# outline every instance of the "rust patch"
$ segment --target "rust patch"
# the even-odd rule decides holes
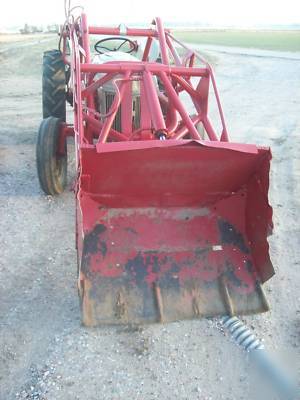
[[[229,290],[227,284],[226,279],[224,275],[222,275],[219,279],[220,294],[221,294],[222,299],[223,299],[227,314],[231,316],[235,315],[234,314],[234,308],[232,300],[230,296]]]
[[[249,248],[246,246],[243,235],[235,229],[235,227],[227,221],[223,220],[224,219],[219,219],[218,222],[219,231],[220,231],[221,242],[225,244],[229,244],[234,246],[236,247],[243,252],[243,253],[248,254],[250,253]]]
[[[264,312],[265,311],[269,311],[270,309],[269,303],[267,299],[264,291],[262,286],[260,282],[257,282],[256,290],[258,294],[260,297],[262,304]]]
[[[87,234],[85,235],[84,242],[84,249],[86,253],[96,254],[99,250],[101,252],[103,256],[105,256],[107,252],[107,246],[105,242],[99,240],[101,234],[105,232],[107,229],[105,225],[101,224],[97,224],[93,230]]]
[[[101,253],[104,258],[107,253],[107,246],[105,241],[101,240],[101,236],[107,229],[105,225],[101,224],[97,224],[92,231],[86,234],[84,238],[83,247],[81,269],[84,273],[88,275],[89,271],[90,257],[95,254]]]
[[[154,283],[153,285],[155,298],[158,312],[159,322],[163,322],[163,301],[161,293],[161,290],[157,283]]]
[[[199,317],[201,314],[200,308],[199,301],[195,296],[192,301],[193,312],[196,317]]]
[[[91,286],[91,282],[87,279],[85,279],[81,281],[82,285],[82,297],[81,302],[82,316],[83,324],[87,326],[94,326],[98,323],[97,322],[95,318],[94,311],[95,308],[93,300],[91,300],[89,292],[90,292]]]

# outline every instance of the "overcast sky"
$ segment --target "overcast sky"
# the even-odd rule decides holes
[[[80,4],[84,6],[90,21],[99,25],[112,22],[116,24],[134,22],[148,22],[155,16],[161,16],[164,20],[178,22],[200,22],[218,25],[226,25],[249,26],[257,24],[291,24],[300,22],[300,4],[299,0],[204,0],[149,0],[81,0],[73,1],[73,5]],[[26,23],[33,24],[62,23],[64,19],[64,0],[6,0],[1,9],[0,18],[0,26],[12,26]]]

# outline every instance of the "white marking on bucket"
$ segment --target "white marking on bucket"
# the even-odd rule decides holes
[[[213,251],[219,251],[223,250],[223,249],[222,245],[213,245],[212,248]]]

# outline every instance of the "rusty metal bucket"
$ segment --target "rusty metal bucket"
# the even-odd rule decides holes
[[[267,311],[268,305],[260,285],[273,275],[274,271],[269,258],[267,236],[272,231],[272,210],[268,202],[270,150],[252,145],[242,145],[230,143],[167,140],[169,141],[143,141],[127,143],[107,143],[94,148],[82,149],[82,166],[77,197],[77,244],[79,264],[79,289],[84,324],[90,326],[106,323],[149,323],[227,314],[246,314]]]

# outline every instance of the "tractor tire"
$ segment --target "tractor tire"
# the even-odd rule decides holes
[[[45,51],[43,57],[43,65],[42,88],[42,101],[43,117],[44,119],[51,116],[61,119],[62,121],[66,121],[66,74],[65,65],[62,58],[62,53],[58,50]]]
[[[36,150],[36,159],[38,176],[41,188],[48,195],[56,195],[63,192],[67,183],[67,151],[61,156],[57,153],[61,120],[52,116],[43,120],[40,125],[38,134]]]

